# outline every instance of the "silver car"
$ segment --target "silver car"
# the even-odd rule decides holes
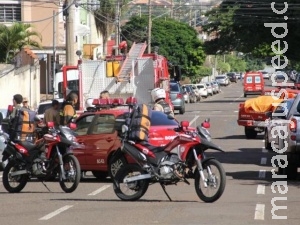
[[[215,77],[215,80],[222,86],[228,86],[229,84],[229,80],[227,76],[225,75],[219,75]]]

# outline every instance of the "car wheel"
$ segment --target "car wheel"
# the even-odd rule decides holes
[[[184,114],[185,112],[185,107],[184,106],[182,107],[181,108],[179,111],[180,114]]]
[[[245,127],[245,135],[247,139],[255,139],[257,136],[257,131],[254,130],[254,128]]]
[[[268,150],[272,150],[271,143],[269,141],[268,136],[268,132],[266,129],[264,137],[265,143],[265,149]]]
[[[244,93],[244,97],[247,97],[247,95],[248,94]]]

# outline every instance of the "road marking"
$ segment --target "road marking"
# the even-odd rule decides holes
[[[48,214],[45,216],[39,219],[40,220],[48,220],[57,215],[63,212],[64,211],[68,210],[70,208],[74,206],[72,205],[67,205],[63,207],[49,214]]]
[[[266,147],[262,147],[262,151],[263,153],[267,153],[268,151],[268,150],[264,148]]]
[[[89,194],[88,193],[89,196],[93,196],[98,194],[106,189],[110,187],[110,185],[105,185],[100,188]]]
[[[195,116],[193,120],[189,122],[191,123],[189,124],[193,124],[199,117],[200,116]]]
[[[264,157],[262,158],[261,159],[261,164],[264,165],[266,164],[267,160],[268,159]]]
[[[231,102],[229,103],[232,104],[238,100],[242,97],[243,97],[243,93],[241,96],[235,99]]]
[[[254,219],[257,220],[264,220],[264,216],[265,206],[264,204],[256,204],[255,213]]]
[[[266,172],[266,170],[260,170],[259,173],[259,178],[265,178]]]
[[[234,111],[234,113],[238,113],[240,111]]]
[[[262,142],[264,143],[265,141],[263,138]]]
[[[265,185],[258,185],[257,190],[257,194],[265,194]]]

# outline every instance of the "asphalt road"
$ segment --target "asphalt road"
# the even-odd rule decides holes
[[[272,225],[283,224],[299,224],[299,181],[286,183],[288,188],[287,193],[280,194],[276,185],[273,194],[271,187],[277,179],[272,178],[271,169],[272,171],[271,159],[275,154],[264,150],[263,136],[259,135],[256,140],[249,140],[245,139],[243,127],[239,127],[236,122],[239,103],[244,101],[241,82],[222,88],[222,93],[197,103],[187,105],[187,109],[184,115],[176,115],[179,120],[188,120],[194,125],[198,125],[208,116],[211,120],[211,126],[210,131],[213,137],[213,141],[224,149],[226,153],[211,151],[207,153],[221,161],[226,171],[227,179],[226,189],[223,195],[216,203],[204,203],[196,196],[193,180],[190,180],[191,185],[181,183],[176,186],[168,186],[167,191],[174,201],[170,202],[158,184],[150,186],[147,192],[138,202],[123,202],[117,198],[112,189],[112,183],[108,180],[101,182],[97,181],[91,176],[83,180],[75,192],[68,194],[64,193],[57,182],[46,182],[50,192],[39,182],[29,182],[20,194],[8,194],[1,183],[0,186],[0,224],[20,224],[24,225],[45,224],[81,225],[100,224],[111,225],[120,224],[124,225],[137,224],[174,224],[179,225],[186,224],[217,225],[268,224]],[[274,211],[276,215],[288,217],[280,220],[272,218],[272,201],[280,196],[288,199],[275,202],[276,206],[284,206],[287,208]]]

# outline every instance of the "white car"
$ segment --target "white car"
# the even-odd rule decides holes
[[[52,106],[52,100],[45,100],[47,101],[40,102],[40,103],[37,108],[37,114],[40,119],[43,119],[44,118],[44,114],[46,110]],[[62,103],[63,103],[64,99],[57,99],[55,100],[59,101],[60,104],[59,109]]]
[[[213,92],[213,88],[211,82],[207,82],[206,85],[208,93],[208,95],[212,96],[214,93]]]
[[[196,88],[197,87],[199,92],[201,96],[202,97],[207,98],[208,96],[208,91],[207,87],[205,83],[198,83],[200,84],[196,84]]]
[[[199,90],[196,85],[197,84],[188,84],[186,85],[190,85],[194,91],[197,97],[197,101],[200,101],[201,99],[201,95]]]
[[[263,78],[265,79],[269,79],[270,77],[269,73],[265,71],[261,71],[262,75],[263,73]]]

